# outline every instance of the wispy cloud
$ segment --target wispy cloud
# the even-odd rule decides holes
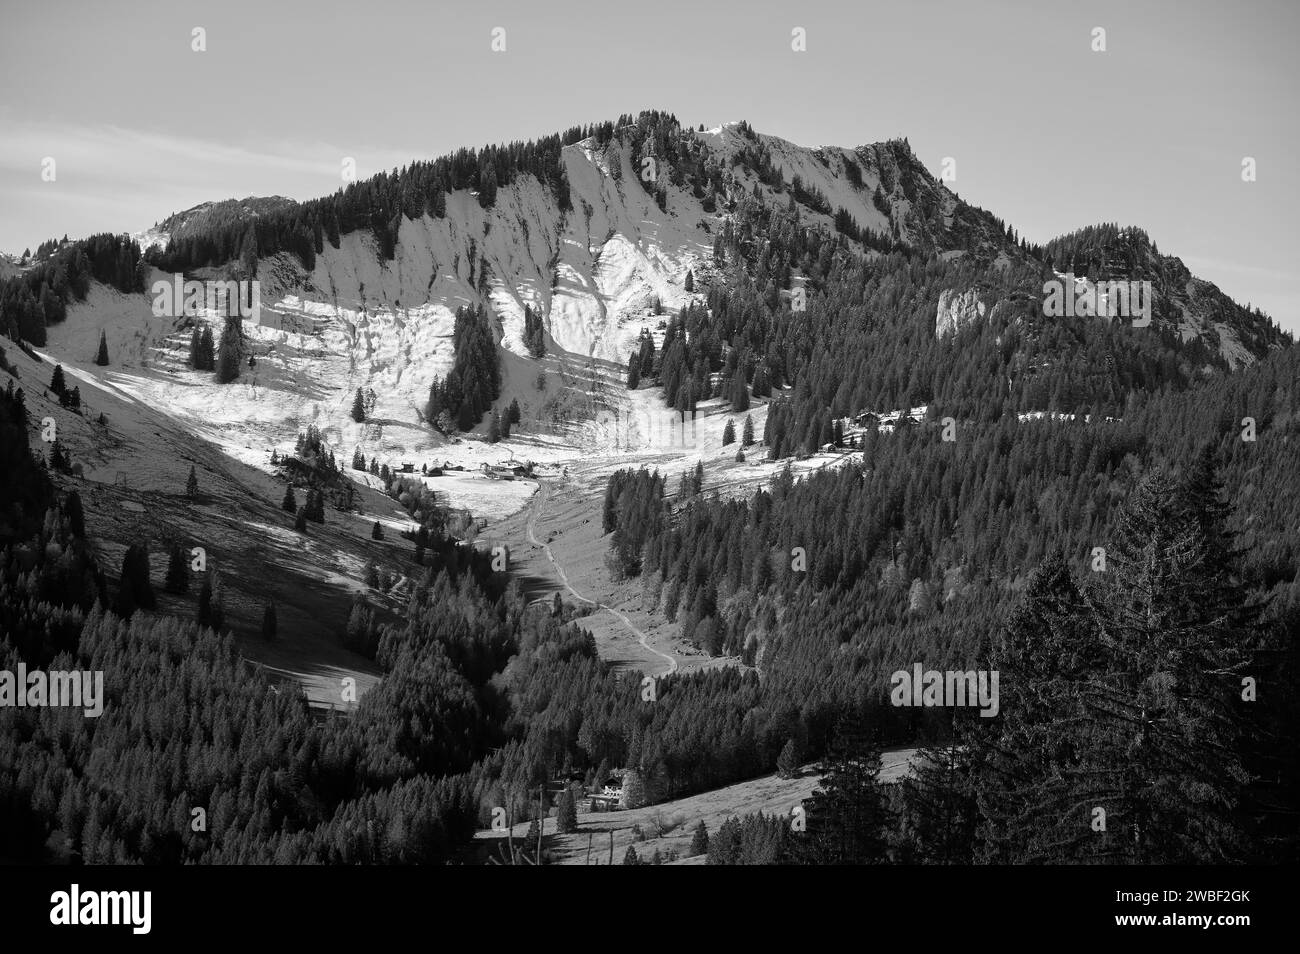
[[[326,141],[297,142],[287,140],[239,142],[197,124],[193,131],[127,129],[116,125],[79,125],[51,122],[14,122],[8,116],[0,118],[0,194],[5,195],[6,214],[0,225],[0,248],[29,244],[51,234],[78,234],[101,229],[119,230],[144,227],[162,216],[205,200],[278,194],[302,200],[326,194],[341,186],[341,162],[346,155],[354,158],[360,179],[421,157],[413,152],[386,147],[344,150]],[[54,159],[55,179],[51,183],[41,179],[45,157]]]

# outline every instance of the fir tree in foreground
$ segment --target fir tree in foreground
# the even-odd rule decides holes
[[[885,830],[888,814],[878,778],[881,764],[879,748],[856,718],[845,714],[838,722],[830,745],[820,786],[805,803],[806,830],[797,836],[796,851],[800,861],[806,864],[829,865],[855,865],[883,863],[886,859]]]
[[[95,364],[99,366],[108,366],[109,360],[105,333],[102,329],[99,343],[97,355],[95,359]]]

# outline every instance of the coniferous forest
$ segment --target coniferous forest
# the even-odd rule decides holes
[[[598,504],[607,578],[629,587],[694,650],[732,664],[658,678],[651,706],[640,684],[598,653],[590,599],[527,594],[527,581],[475,544],[476,518],[358,448],[343,472],[317,425],[307,424],[289,464],[272,458],[296,532],[327,523],[325,498],[350,513],[355,471],[373,477],[414,523],[386,528],[404,544],[404,597],[316,621],[381,674],[348,712],[313,710],[298,685],[246,660],[223,616],[217,578],[188,581],[183,550],[164,540],[138,540],[111,566],[58,441],[42,457],[25,390],[44,388],[0,359],[0,666],[103,671],[107,702],[96,720],[51,707],[0,707],[0,861],[163,864],[288,863],[401,864],[475,861],[475,832],[532,818],[537,793],[560,778],[565,828],[580,827],[571,782],[598,789],[616,766],[649,806],[812,764],[820,782],[799,820],[751,811],[700,834],[694,851],[712,864],[1085,864],[1268,863],[1297,861],[1300,580],[1300,351],[1262,311],[1220,301],[1216,317],[1238,332],[1240,367],[1203,335],[1182,335],[1172,296],[1191,276],[1141,231],[1104,223],[1034,246],[993,215],[949,197],[900,139],[859,149],[843,168],[849,182],[881,181],[871,200],[885,215],[895,194],[910,202],[909,237],[870,230],[777,162],[767,141],[742,122],[729,165],[755,173],[753,190],[740,190],[704,139],[668,113],[648,112],[534,141],[460,152],[355,183],[324,199],[213,220],[145,253],[125,236],[42,244],[31,267],[0,285],[0,328],[31,357],[95,283],[139,294],[148,266],[183,272],[291,253],[307,268],[344,234],[368,232],[383,263],[396,263],[403,218],[446,217],[448,194],[468,189],[486,209],[519,177],[532,176],[574,215],[562,150],[576,142],[662,160],[670,173],[628,184],[666,211],[671,185],[724,217],[687,301],[641,335],[617,373],[683,419],[720,400],[735,419],[722,442],[779,467],[761,488],[722,494],[702,462],[672,478],[650,465],[613,470]],[[489,419],[493,444],[520,420],[502,365],[499,317],[481,300],[455,309],[450,370],[432,377],[419,424],[455,441]],[[1043,315],[1041,287],[1060,270],[1092,277],[1139,276],[1160,288],[1152,326]],[[967,707],[898,705],[890,674],[912,668],[997,672],[1001,694],[995,719]],[[245,375],[242,326],[231,318],[220,338],[189,328],[184,363],[230,383]],[[936,334],[936,311],[955,288],[990,304],[980,319]],[[522,305],[523,363],[549,357],[547,315]],[[879,779],[882,748],[918,747],[914,768],[895,784]],[[164,577],[166,591],[194,599],[192,616],[161,611],[150,579]],[[366,391],[347,387],[350,421],[372,424]],[[48,379],[63,408],[81,409],[58,366]],[[843,464],[796,475],[793,463],[829,451]],[[267,602],[259,635],[273,643],[284,618]],[[372,562],[363,570],[367,592],[393,590]],[[185,497],[204,492],[193,466]]]

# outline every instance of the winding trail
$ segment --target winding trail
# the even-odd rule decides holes
[[[647,651],[666,660],[667,668],[663,675],[668,675],[676,672],[678,665],[677,660],[670,654],[658,650],[648,644],[648,635],[641,630],[620,610],[582,595],[571,584],[563,567],[555,558],[549,544],[541,542],[535,534],[536,521],[542,510],[550,491],[549,481],[538,480],[538,493],[529,502],[530,511],[526,525],[526,532],[529,542],[543,550],[565,587],[575,599],[597,607],[612,615],[637,637],[639,644]]]

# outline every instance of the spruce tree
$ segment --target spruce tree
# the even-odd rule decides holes
[[[291,513],[297,513],[298,507],[292,484],[287,484],[281,506],[284,511]]]
[[[107,366],[109,363],[109,358],[107,348],[105,332],[101,329],[101,335],[99,343],[97,355],[94,362],[99,366]]]
[[[64,510],[68,520],[69,531],[72,536],[79,539],[84,539],[85,535],[84,512],[82,503],[78,492],[74,490],[70,492],[64,506]]]
[[[557,807],[557,828],[560,833],[572,833],[578,829],[576,802],[572,786],[567,785],[559,797]]]
[[[880,768],[880,751],[856,717],[845,715],[839,719],[830,747],[820,786],[805,803],[807,828],[800,836],[800,856],[806,864],[873,864],[885,861],[885,832],[888,816],[878,776]]]
[[[361,388],[357,388],[351,408],[351,416],[354,421],[360,423],[366,421],[365,403]]]
[[[697,856],[707,854],[709,846],[709,836],[706,824],[702,818],[698,823],[694,830],[689,851],[690,856]]]
[[[789,738],[779,754],[777,761],[777,771],[780,777],[786,779],[793,778],[798,772],[800,767],[797,744],[794,738]]]
[[[179,543],[173,543],[170,549],[168,565],[165,578],[164,587],[168,592],[180,594],[187,591],[189,583],[189,564],[185,552]]]

